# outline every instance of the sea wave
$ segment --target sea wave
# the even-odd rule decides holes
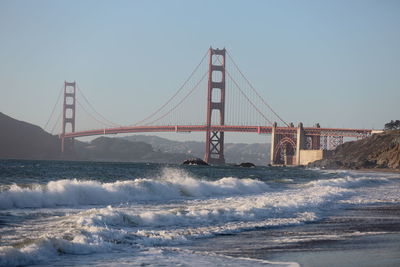
[[[278,266],[296,267],[301,266],[295,262],[274,262],[265,260],[240,257],[234,257],[208,252],[200,252],[184,249],[163,247],[165,248],[159,248],[138,249],[130,249],[129,252],[121,253],[121,251],[116,255],[109,254],[108,257],[88,258],[70,259],[67,264],[83,266],[87,265],[96,266],[140,266],[144,265],[157,266],[161,263],[166,266],[202,266],[204,265],[217,266]],[[58,241],[45,240],[39,244],[36,244],[24,250],[8,247],[0,248],[0,266],[22,266],[27,265],[42,264],[50,266],[49,262],[56,257],[58,249],[65,249],[56,242]],[[76,249],[76,255],[80,255],[85,254],[79,252],[79,245]]]
[[[258,194],[243,196],[231,196],[215,199],[184,199],[180,202],[151,205],[150,209],[134,205],[114,206],[85,210],[72,214],[67,214],[59,221],[52,221],[48,222],[46,235],[38,238],[34,243],[21,248],[13,247],[4,247],[0,249],[0,266],[9,265],[13,266],[45,262],[56,257],[61,254],[86,254],[111,251],[117,247],[128,245],[131,249],[164,245],[178,245],[199,238],[205,238],[220,234],[228,234],[260,228],[300,224],[318,219],[317,212],[320,207],[326,205],[349,192],[348,189],[326,185],[311,184],[306,188],[299,188],[274,192],[263,192]],[[60,232],[56,225],[68,226]]]
[[[253,179],[239,179],[231,177],[227,177],[214,181],[201,180],[193,177],[181,170],[168,168],[163,171],[162,176],[152,179],[144,178],[126,181],[118,181],[110,183],[102,183],[98,181],[88,180],[67,179],[49,182],[45,185],[33,184],[28,187],[13,184],[6,190],[0,191],[0,209],[25,208],[40,208],[62,206],[95,205],[104,205],[128,202],[142,200],[166,200],[193,197],[211,197],[259,193],[268,191],[268,186],[263,182]]]
[[[170,227],[191,227],[191,233],[196,233],[195,227],[208,227],[211,225],[218,225],[218,230],[209,231],[206,235],[224,232],[229,228],[237,230],[241,228],[247,228],[255,222],[273,218],[281,218],[284,225],[287,218],[293,219],[299,214],[307,214],[307,220],[311,220],[316,218],[314,212],[318,209],[326,205],[330,205],[334,200],[339,199],[344,195],[353,191],[345,188],[329,186],[314,185],[307,188],[303,188],[274,192],[262,193],[254,195],[228,197],[224,198],[186,201],[183,203],[160,205],[154,208],[148,210],[144,209],[139,210],[128,207],[114,207],[110,206],[103,208],[96,208],[80,212],[75,220],[82,227],[102,227],[105,225],[113,227],[127,227],[131,228],[150,227],[166,229]],[[264,225],[258,223],[256,227],[269,226],[268,222]],[[232,227],[237,222],[240,227]],[[229,222],[229,227],[225,229]]]
[[[66,240],[62,238],[48,237],[41,238],[28,245],[21,248],[9,246],[0,247],[0,266],[18,266],[36,264],[41,262],[45,262],[61,254],[84,255],[89,254],[110,251],[112,244],[98,240],[91,240],[87,237],[82,235],[78,235],[72,240]]]
[[[393,199],[398,201],[398,195],[395,187],[390,184],[390,179],[357,175],[357,177],[346,176],[337,178],[322,179],[279,189],[273,189],[263,182],[250,179],[239,179],[228,177],[213,181],[197,179],[182,171],[168,168],[158,178],[102,183],[96,181],[62,180],[51,182],[45,185],[34,185],[29,188],[15,185],[0,193],[0,207],[4,209],[11,208],[69,206],[96,204],[106,204],[106,206],[68,212],[54,220],[43,220],[45,230],[37,234],[32,242],[23,246],[8,246],[0,248],[0,266],[15,266],[47,262],[61,254],[87,254],[111,251],[128,247],[130,252],[139,253],[143,247],[147,251],[155,245],[162,246],[178,245],[199,238],[205,238],[221,234],[229,234],[243,231],[269,227],[280,227],[286,225],[294,225],[317,220],[324,210],[328,210],[334,205],[343,205],[344,201],[355,198],[360,195],[367,199],[376,188],[377,183],[393,187]],[[149,202],[144,204],[128,203],[124,205],[118,204],[138,200],[168,200],[177,199],[178,201],[167,201]],[[37,212],[34,210],[23,210],[24,213]],[[36,226],[30,225],[30,232]]]

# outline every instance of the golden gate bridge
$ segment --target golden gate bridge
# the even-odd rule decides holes
[[[291,123],[287,123],[266,101],[245,76],[226,49],[214,49],[210,47],[201,60],[182,85],[167,101],[146,117],[132,125],[122,126],[110,121],[97,111],[78,87],[77,82],[65,82],[45,128],[48,126],[59,101],[63,94],[62,111],[52,129],[53,133],[61,121],[61,130],[58,135],[61,141],[61,151],[65,152],[67,144],[73,148],[75,138],[89,136],[126,133],[175,132],[205,132],[205,149],[204,160],[211,164],[225,164],[224,151],[225,132],[233,132],[267,134],[271,134],[271,145],[270,158],[271,164],[297,165],[306,163],[311,154],[321,158],[325,151],[333,149],[342,144],[345,137],[360,139],[372,134],[372,130],[362,129],[322,128],[317,124],[313,127],[303,127],[302,122],[295,126]],[[76,130],[77,106],[101,126],[90,130]],[[83,102],[77,98],[78,92],[82,97]]]

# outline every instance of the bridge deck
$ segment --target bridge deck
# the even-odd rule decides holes
[[[167,126],[135,126],[99,129],[67,133],[64,136],[60,135],[61,138],[69,138],[102,135],[125,133],[163,132],[203,132],[207,131],[207,125],[181,125],[177,126],[169,125]],[[331,128],[327,128],[305,127],[304,130],[306,135],[310,135],[346,137],[364,137],[371,134],[373,130],[365,129],[353,129]],[[265,134],[272,134],[272,126],[247,126],[225,125],[213,125],[208,129],[212,131],[233,132],[243,132]],[[276,127],[276,133],[283,134],[293,134],[297,132],[297,127]]]

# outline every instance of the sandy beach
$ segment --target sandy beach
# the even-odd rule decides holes
[[[196,249],[237,257],[246,257],[267,260],[273,262],[296,262],[305,267],[334,266],[399,266],[400,262],[400,204],[392,205],[378,205],[350,208],[339,214],[335,214],[319,221],[297,226],[264,230],[245,232],[235,237],[229,236],[219,236],[210,241],[202,242]]]
[[[347,210],[341,215],[332,216],[317,223],[312,223],[298,227],[294,227],[292,232],[287,233],[290,235],[298,235],[305,240],[301,240],[281,251],[278,249],[268,254],[271,260],[286,260],[298,262],[302,266],[395,266],[399,266],[400,262],[400,205],[383,206],[379,205]],[[319,229],[328,229],[333,234],[330,236],[319,236]]]

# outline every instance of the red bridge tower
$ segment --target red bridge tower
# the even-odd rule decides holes
[[[207,127],[205,145],[205,154],[204,159],[207,163],[216,164],[225,164],[224,153],[224,132],[220,131],[211,131],[210,126],[215,123],[218,125],[224,125],[225,97],[225,56],[226,52],[225,48],[221,50],[219,49],[214,49],[210,47],[209,52],[209,60],[208,83],[206,121]],[[214,114],[215,120],[212,119]],[[215,111],[220,114],[215,114]]]
[[[67,125],[70,124],[71,126],[71,131],[75,133],[75,120],[76,94],[76,82],[66,82],[65,80],[64,85],[64,91],[63,112],[62,130],[61,141],[61,151],[64,152],[65,148],[65,136]],[[73,140],[72,143],[73,145]]]

